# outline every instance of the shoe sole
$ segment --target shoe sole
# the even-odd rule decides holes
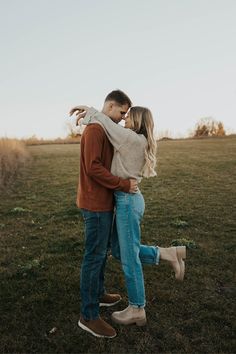
[[[95,337],[104,338],[112,338],[116,337],[117,334],[116,334],[113,336],[111,336],[101,335],[93,331],[84,325],[79,321],[78,322],[78,326],[89,333],[95,336]]]
[[[122,300],[120,298],[119,300],[113,303],[99,303],[99,306],[102,307],[109,307],[113,306],[117,304]]]
[[[175,278],[178,279],[176,280],[183,281],[185,273],[185,264],[184,260],[186,259],[186,246],[178,246],[180,247],[176,247],[177,258],[179,263],[180,269],[180,273],[178,277]]]

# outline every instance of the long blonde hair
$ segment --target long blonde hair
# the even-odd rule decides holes
[[[130,108],[129,114],[131,122],[131,129],[137,133],[142,134],[146,137],[147,141],[147,146],[145,150],[145,164],[142,171],[142,175],[145,177],[151,177],[156,176],[155,165],[156,167],[156,142],[154,136],[154,123],[151,111],[147,108],[138,106],[135,106]]]

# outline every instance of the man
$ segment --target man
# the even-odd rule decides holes
[[[77,198],[77,206],[81,208],[85,224],[85,250],[81,270],[80,288],[81,294],[81,315],[78,325],[83,329],[98,337],[105,337],[112,338],[116,336],[116,331],[106,322],[99,317],[99,306],[112,306],[119,302],[122,298],[117,294],[107,294],[104,287],[104,272],[109,244],[113,217],[113,190],[135,193],[137,186],[136,180],[129,179],[125,180],[111,174],[110,171],[113,154],[113,148],[108,139],[102,127],[98,124],[91,124],[86,127],[81,139],[80,176]],[[111,118],[114,122],[119,123],[127,112],[131,105],[131,101],[127,95],[118,89],[108,94],[105,100],[102,112]],[[80,110],[76,107],[70,111],[70,115]]]

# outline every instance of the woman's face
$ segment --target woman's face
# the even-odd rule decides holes
[[[131,129],[132,128],[132,124],[130,116],[130,112],[129,112],[125,115],[124,120],[125,118],[125,126],[123,127]]]

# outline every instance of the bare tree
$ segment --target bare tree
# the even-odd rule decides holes
[[[199,121],[196,125],[194,132],[194,137],[200,137],[219,136],[224,136],[226,135],[224,127],[222,122],[218,122],[211,117],[206,117],[199,120]]]

